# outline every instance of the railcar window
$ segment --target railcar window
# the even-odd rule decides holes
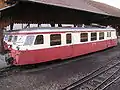
[[[50,37],[50,45],[52,46],[57,45],[61,45],[61,34],[51,34]]]
[[[18,36],[18,38],[16,42],[18,44],[20,44],[24,43],[24,42],[26,39],[25,40],[26,36]]]
[[[80,38],[80,42],[84,42],[88,41],[88,33],[81,33]]]
[[[71,34],[66,34],[66,44],[70,44],[71,42]]]
[[[96,33],[91,33],[91,41],[97,40],[97,33],[95,32]]]
[[[17,41],[17,37],[19,36],[14,36],[12,41],[15,42]]]
[[[14,36],[9,36],[8,41],[9,42],[13,41],[12,40],[12,37]]]
[[[111,32],[107,32],[107,37],[111,37]]]
[[[39,44],[43,44],[44,39],[43,36],[44,35],[38,35],[35,40],[35,44],[34,42],[35,45]]]
[[[33,43],[34,37],[35,36],[27,36],[25,41],[24,45],[31,45]]]
[[[104,32],[99,32],[99,40],[105,39],[104,38]]]

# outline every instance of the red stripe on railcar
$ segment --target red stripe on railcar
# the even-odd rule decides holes
[[[29,50],[23,51],[11,50],[11,56],[14,57],[15,61],[14,60],[14,64],[18,65],[31,64],[43,62],[49,61],[57,59],[64,59],[71,58],[73,57],[82,55],[97,51],[105,49],[109,47],[116,46],[117,44],[117,40],[115,39],[113,40],[109,40],[94,42],[81,44],[77,44],[68,46],[64,46],[52,48],[41,49],[37,50]]]

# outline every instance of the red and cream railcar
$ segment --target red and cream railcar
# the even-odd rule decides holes
[[[94,52],[105,49],[111,47],[112,47],[117,45],[117,41],[116,30],[112,28],[99,28],[91,27],[87,28],[77,27],[71,27],[65,28],[61,27],[57,28],[50,27],[48,28],[35,28],[27,29],[20,31],[11,32],[12,34],[12,36],[16,36],[16,42],[12,44],[11,50],[9,53],[9,58],[6,59],[7,62],[14,65],[18,65],[33,64],[43,62],[45,62],[58,59],[65,59],[74,57]]]

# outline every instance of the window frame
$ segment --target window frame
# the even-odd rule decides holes
[[[105,33],[103,32],[99,32],[99,40],[101,40],[105,39]],[[103,33],[103,36],[100,36],[101,33]]]
[[[67,33],[66,35],[66,40],[66,44],[71,44],[72,42],[72,34],[71,33]],[[70,35],[70,39],[69,40],[69,36],[67,36],[68,35]]]
[[[107,37],[111,37],[111,31],[108,31],[107,33]]]
[[[60,34],[50,34],[50,46],[54,46],[61,45],[62,44],[62,40],[61,36],[63,35]],[[57,38],[61,37],[60,38],[59,40],[58,38],[58,41],[54,39],[55,37],[55,35],[59,35],[59,37],[57,37]],[[54,37],[53,38],[53,36],[54,36]],[[53,41],[55,42],[52,42]]]
[[[91,32],[91,41],[96,41],[97,40],[97,32]],[[96,34],[95,36],[92,36],[92,34]]]
[[[88,42],[88,38],[88,32],[84,32],[80,33],[80,35],[80,42]],[[83,35],[83,36],[83,38],[81,34],[87,34],[85,35],[87,35],[87,37],[84,37],[85,36]]]

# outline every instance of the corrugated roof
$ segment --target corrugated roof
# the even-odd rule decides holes
[[[75,24],[82,23],[88,23],[86,24],[93,23],[98,23],[113,24],[117,23],[116,24],[120,23],[120,13],[119,9],[112,7],[108,5],[96,2],[89,0],[53,0],[19,0],[21,1],[16,4],[12,6],[16,6],[15,7],[8,9],[4,8],[6,9],[0,10],[1,12],[1,19],[6,19],[11,18],[9,19],[16,23],[52,23],[77,23]],[[15,12],[17,13],[14,13]]]
[[[100,14],[108,15],[118,17],[120,17],[120,9],[110,6],[109,5],[98,2],[97,2],[90,0],[21,0],[24,1],[30,1],[40,3],[51,5],[63,7],[74,9],[81,10],[85,11],[92,12]]]
[[[94,1],[89,0],[85,0],[89,3],[88,4],[97,8],[113,16],[115,16],[120,17],[120,9],[117,8],[106,4]]]
[[[103,11],[93,6],[88,4],[89,3],[85,1],[87,0],[20,0],[23,1],[30,1],[40,3],[51,5],[63,7],[74,9],[86,11],[91,12],[102,14],[106,15],[110,15],[110,14]]]
[[[113,7],[109,5],[103,3],[97,2],[90,0],[21,0],[24,1],[30,1],[40,3],[52,5],[63,7],[74,9],[81,10],[85,11],[92,12],[100,14],[108,15],[113,16],[120,17],[120,9]]]

